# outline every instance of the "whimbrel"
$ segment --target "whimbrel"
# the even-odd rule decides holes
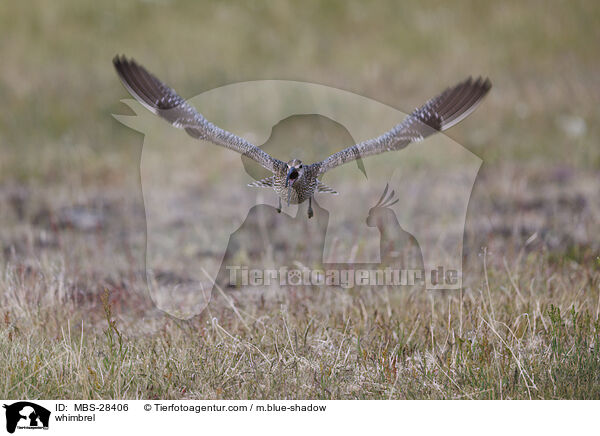
[[[446,130],[461,121],[473,112],[491,88],[491,81],[480,77],[474,80],[470,77],[456,85],[447,89],[415,110],[400,123],[387,132],[375,138],[361,142],[338,152],[321,161],[306,165],[296,158],[285,162],[274,158],[260,148],[240,137],[222,129],[211,123],[173,90],[133,60],[129,60],[124,56],[115,56],[113,63],[121,80],[130,93],[144,106],[176,127],[183,128],[191,137],[208,141],[235,151],[250,158],[272,173],[270,177],[251,183],[247,186],[273,188],[279,198],[278,212],[281,212],[282,200],[288,204],[299,204],[309,200],[308,218],[313,217],[312,200],[315,193],[338,193],[318,180],[324,173],[338,166],[357,159],[389,151],[399,150],[414,142],[421,141],[434,133]]]

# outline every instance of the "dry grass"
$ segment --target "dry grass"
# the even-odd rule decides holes
[[[4,248],[7,258],[0,283],[3,320],[0,333],[4,377],[0,385],[0,396],[12,398],[479,398],[597,398],[600,393],[600,323],[600,266],[596,241],[570,240],[582,221],[589,224],[578,234],[584,235],[596,228],[597,200],[581,196],[593,182],[577,176],[566,184],[566,196],[555,196],[545,183],[543,193],[528,185],[521,195],[544,199],[516,212],[501,204],[504,199],[516,201],[507,185],[520,179],[510,174],[493,179],[494,186],[505,185],[506,195],[495,195],[495,203],[475,194],[471,204],[464,289],[443,294],[381,288],[330,289],[288,288],[227,290],[215,294],[207,310],[190,321],[181,321],[156,310],[148,296],[142,273],[143,236],[134,237],[143,226],[143,215],[121,206],[106,190],[86,202],[89,211],[102,205],[107,212],[103,228],[87,230],[60,225],[64,208],[57,204],[48,212],[24,194],[21,220],[11,225],[13,241]],[[538,236],[531,239],[527,222],[538,222]],[[545,208],[562,204],[563,215],[551,215]],[[489,248],[477,249],[484,234]],[[503,228],[486,227],[499,220]],[[138,225],[124,224],[136,216]],[[477,189],[488,193],[484,182]],[[489,207],[502,217],[494,218]],[[16,219],[16,206],[9,216]]]
[[[528,272],[516,275],[514,271],[488,273],[483,284],[458,295],[430,297],[424,294],[394,294],[378,290],[310,292],[299,288],[262,298],[236,297],[236,313],[224,302],[213,303],[203,315],[189,322],[181,322],[140,307],[131,286],[125,292],[114,291],[87,297],[87,303],[72,296],[61,269],[45,267],[47,282],[35,277],[40,271],[12,268],[5,271],[3,286],[11,290],[3,297],[4,318],[0,339],[5,376],[0,385],[0,394],[6,398],[425,398],[597,398],[600,393],[599,366],[598,275],[575,265],[552,266],[530,255]],[[564,289],[579,289],[574,297]]]

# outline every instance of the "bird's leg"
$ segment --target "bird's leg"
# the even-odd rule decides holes
[[[281,213],[282,207],[281,199],[279,196],[278,202],[279,204],[277,210],[278,213]]]
[[[309,197],[308,215],[308,217],[309,219],[313,217],[314,213],[313,214],[312,203],[312,197]]]

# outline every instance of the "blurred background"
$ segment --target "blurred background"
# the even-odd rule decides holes
[[[25,182],[66,180],[123,182],[134,175],[142,138],[121,126],[109,115],[124,110],[119,100],[128,96],[112,69],[111,60],[117,52],[133,56],[187,97],[229,83],[259,79],[284,79],[314,82],[348,90],[377,100],[407,112],[434,93],[470,75],[490,76],[495,89],[470,123],[453,129],[449,135],[481,157],[486,164],[556,164],[594,170],[600,166],[600,150],[597,145],[599,84],[597,47],[600,37],[597,21],[600,14],[598,2],[462,2],[424,1],[417,6],[398,2],[305,2],[300,6],[292,2],[211,2],[151,0],[124,2],[61,1],[3,2],[0,9],[2,67],[0,71],[0,93],[3,103],[0,119],[1,179]]]
[[[599,127],[600,78],[598,53],[600,8],[596,2],[461,2],[425,1],[417,7],[400,2],[307,2],[299,6],[292,2],[210,2],[149,0],[125,2],[60,1],[56,2],[3,2],[0,8],[2,66],[0,70],[0,180],[5,201],[14,205],[17,218],[42,221],[45,215],[63,206],[86,203],[88,209],[108,206],[98,196],[121,200],[120,212],[131,215],[125,208],[141,206],[139,163],[143,136],[113,120],[112,113],[132,113],[118,100],[129,97],[113,70],[110,59],[119,52],[134,57],[186,97],[234,82],[262,79],[282,79],[315,82],[360,94],[407,112],[434,94],[469,75],[490,76],[494,90],[469,121],[456,127],[447,134],[485,161],[473,198],[496,196],[486,211],[495,216],[473,228],[486,240],[475,242],[475,248],[502,233],[528,238],[540,227],[549,227],[555,210],[547,210],[547,199],[562,211],[588,204],[600,166]],[[514,218],[514,209],[544,212],[531,223],[515,226],[504,221]],[[14,233],[3,233],[5,255],[9,250]],[[549,194],[546,183],[568,192]],[[530,194],[522,186],[538,183]],[[6,220],[15,216],[4,206]]]

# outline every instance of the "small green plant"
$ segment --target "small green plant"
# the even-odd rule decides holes
[[[125,343],[123,335],[117,327],[116,321],[113,316],[112,307],[110,300],[110,291],[106,288],[101,297],[102,304],[106,321],[107,321],[108,325],[104,332],[108,347],[108,352],[104,354],[103,362],[104,368],[108,373],[113,373],[120,368],[128,353],[128,349]]]

